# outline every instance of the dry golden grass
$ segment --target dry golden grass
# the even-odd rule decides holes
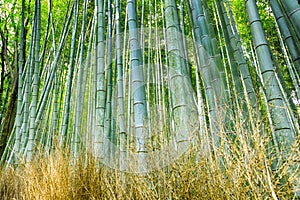
[[[63,151],[57,150],[47,159],[42,157],[27,164],[20,165],[17,169],[10,168],[6,170],[2,170],[0,176],[0,199],[20,199],[29,200],[33,199],[46,200],[51,199],[55,200],[82,199],[201,199],[293,199],[295,189],[300,192],[300,188],[295,188],[293,184],[299,180],[299,142],[298,138],[289,159],[284,162],[281,167],[272,170],[273,161],[267,150],[269,140],[261,137],[260,131],[254,130],[251,134],[251,145],[243,141],[242,134],[236,130],[237,138],[232,140],[223,136],[222,141],[226,141],[227,150],[225,152],[223,147],[212,153],[196,156],[197,149],[192,149],[168,167],[143,175],[125,173],[99,166],[91,156],[84,162],[80,160],[74,165],[70,164],[68,157]],[[298,167],[291,169],[296,163]],[[222,163],[216,156],[222,159]]]

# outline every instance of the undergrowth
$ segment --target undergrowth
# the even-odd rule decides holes
[[[231,134],[222,134],[220,148],[208,153],[200,149],[192,148],[169,166],[142,175],[123,172],[99,165],[91,155],[82,155],[75,164],[70,162],[69,156],[64,151],[57,149],[49,156],[40,156],[29,163],[21,164],[17,167],[11,166],[0,171],[0,199],[22,199],[26,200],[37,199],[45,200],[50,199],[56,200],[81,199],[204,199],[296,199],[295,192],[300,192],[299,184],[299,137],[297,140],[287,159],[283,160],[270,149],[268,149],[270,141],[257,130],[252,130],[250,139],[245,132],[235,131],[236,136],[233,141]],[[249,142],[244,142],[247,136]]]

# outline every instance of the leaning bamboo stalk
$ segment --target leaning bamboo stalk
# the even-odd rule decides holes
[[[20,43],[20,49],[18,65],[18,96],[17,107],[16,126],[16,135],[14,147],[14,150],[18,159],[19,156],[21,137],[21,129],[22,107],[22,101],[23,97],[22,93],[23,77],[22,78],[23,70],[23,58],[24,38],[24,20],[25,0],[22,0],[22,11],[21,24]]]
[[[70,104],[71,98],[71,90],[73,81],[74,69],[74,56],[75,50],[76,36],[78,20],[78,4],[77,0],[74,0],[73,4],[74,10],[74,19],[73,24],[72,39],[71,44],[69,66],[67,78],[66,88],[66,92],[64,101],[63,118],[61,126],[60,137],[60,146],[63,147],[67,137],[67,135],[69,124],[70,112],[71,102]]]
[[[39,63],[40,43],[40,4],[40,0],[36,0],[36,24],[35,51],[35,61],[33,77],[33,88],[32,99],[30,107],[30,117],[29,134],[27,146],[26,159],[27,161],[31,161],[33,154],[35,132],[36,122],[35,124],[37,109],[38,92],[39,88],[39,76],[38,78],[39,72]]]
[[[41,64],[39,65],[44,66],[45,58],[46,51],[48,42],[49,41],[50,33],[51,18],[52,10],[52,2],[49,0],[48,1],[48,10],[47,25],[46,29],[45,38],[43,46],[43,51],[42,49],[40,60]],[[39,76],[41,76],[42,71],[43,67],[40,67],[39,72]]]
[[[221,123],[217,122],[219,117],[223,117],[224,113],[218,111],[218,106],[220,102],[216,97],[222,99],[223,83],[219,78],[221,78],[216,67],[213,56],[213,49],[209,39],[207,24],[200,2],[194,1],[189,1],[189,5],[191,12],[191,18],[193,22],[193,29],[195,33],[195,38],[197,43],[199,62],[199,66],[201,73],[202,79],[204,83],[207,107],[209,114],[209,125],[212,136],[213,143],[214,149],[219,146],[220,141],[219,132]]]
[[[284,14],[277,0],[270,0],[269,3],[272,9],[272,11],[276,20],[277,23],[280,30],[280,32],[287,46],[298,74],[299,76],[300,74],[300,59],[299,44],[295,41],[294,40],[292,33],[289,28],[288,21],[285,19]]]
[[[256,96],[253,83],[246,60],[244,54],[242,50],[241,43],[239,37],[230,7],[229,3],[227,2],[226,1],[231,21],[231,26],[225,8],[222,2],[218,0],[217,4],[220,8],[219,9],[220,14],[222,14],[225,22],[226,27],[224,31],[226,31],[228,35],[229,41],[229,43],[233,50],[233,54],[234,54],[237,61],[238,66],[235,66],[238,68],[240,75],[241,80],[242,79],[242,86],[244,87],[243,92],[244,93],[242,98],[242,105],[247,105],[249,113],[250,112],[255,108],[257,103]],[[235,32],[233,33],[232,29],[233,30],[234,28]]]
[[[254,85],[252,79],[246,60],[242,47],[241,41],[233,15],[230,5],[228,1],[229,0],[225,0],[229,14],[230,20],[231,25],[232,24],[231,29],[228,25],[227,28],[230,35],[230,38],[234,36],[235,40],[231,40],[233,48],[234,48],[240,69],[241,74],[247,95],[249,100],[248,105],[251,105],[252,109],[255,109],[257,105],[257,99],[256,94],[254,89]],[[221,3],[221,7],[224,13],[225,10],[224,5],[222,4]]]
[[[185,65],[187,73],[187,75],[191,80],[191,70],[188,61],[189,61],[188,52],[187,40],[185,31],[186,23],[185,25],[184,14],[185,14],[184,9],[184,2],[185,1],[181,0],[180,5],[180,14],[181,18],[180,19],[180,28],[182,35],[182,43],[183,47],[182,47],[184,52],[184,56],[186,64]]]
[[[88,45],[87,52],[87,54],[85,62],[85,66],[83,74],[83,83],[81,86],[82,96],[80,102],[81,107],[84,108],[82,107],[87,108],[92,114],[92,110],[89,110],[90,106],[90,102],[89,93],[86,95],[88,95],[87,106],[85,107],[85,99],[87,83],[89,88],[91,84],[93,85],[92,79],[90,78],[89,73],[92,74],[92,70],[94,63],[92,60],[93,48],[94,36],[96,32],[96,19],[95,14],[91,20],[91,26]],[[89,124],[86,124],[88,133],[90,133],[89,130],[93,127],[93,123],[90,123],[88,119],[87,122]],[[89,134],[86,134],[86,137],[81,136],[84,138],[86,138],[85,143],[86,150],[88,148]],[[89,112],[87,114],[87,119],[89,116]],[[87,125],[90,124],[91,126]]]
[[[174,141],[176,142],[177,150],[182,151],[186,150],[194,137],[195,130],[197,130],[198,118],[195,117],[197,112],[195,105],[194,99],[193,92],[191,92],[191,82],[187,72],[186,59],[188,59],[184,57],[185,54],[183,50],[182,35],[180,28],[179,21],[176,4],[174,0],[165,0],[165,10],[166,32],[167,53],[168,63],[168,68],[169,88],[171,96],[171,106],[172,120],[174,124]]]
[[[239,102],[245,102],[240,100],[245,96],[240,94],[243,93],[242,84],[239,73],[236,60],[235,60],[232,47],[230,46],[230,42],[228,34],[226,28],[226,26],[224,18],[222,14],[220,14],[219,6],[217,1],[216,5],[217,9],[214,12],[217,30],[219,39],[220,47],[224,68],[226,80],[228,91],[230,102],[228,106],[231,107],[233,111],[231,115],[232,116],[236,119],[238,119],[238,116],[240,112],[240,110],[238,110],[236,114],[235,110],[240,109],[239,106]],[[224,41],[223,43],[223,41],[221,35],[223,35]],[[228,65],[225,60],[228,59]],[[225,48],[223,44],[224,42],[225,44]],[[227,58],[226,57],[227,54]]]
[[[279,1],[282,5],[286,13],[288,18],[291,22],[292,26],[295,31],[297,35],[298,41],[299,43],[300,37],[300,8],[297,1],[293,0],[279,0]]]
[[[259,65],[264,83],[264,85],[271,109],[273,119],[276,123],[274,125],[278,133],[278,137],[286,132],[287,134],[286,136],[282,135],[282,139],[286,140],[283,144],[289,145],[293,141],[294,135],[291,131],[290,125],[288,120],[284,114],[279,115],[275,113],[279,111],[285,114],[285,110],[283,105],[283,101],[279,87],[278,83],[275,78],[274,67],[272,63],[271,53],[269,49],[267,41],[266,41],[260,19],[255,2],[256,1],[250,0],[245,1],[247,11],[249,18],[251,29],[253,36],[255,48],[257,55]]]
[[[64,24],[64,27],[62,31],[59,44],[55,54],[54,55],[54,59],[51,66],[48,77],[45,82],[44,89],[40,96],[38,103],[36,118],[35,123],[38,124],[43,113],[45,109],[44,108],[50,93],[51,83],[53,82],[55,74],[57,73],[57,69],[61,58],[62,50],[63,49],[69,28],[70,23],[74,10],[74,4],[68,17],[68,18]]]
[[[83,79],[83,75],[84,67],[88,67],[89,66],[84,66],[83,56],[85,51],[84,45],[86,32],[85,31],[85,27],[87,8],[87,0],[84,0],[84,4],[82,21],[81,34],[80,54],[79,59],[79,66],[77,80],[76,97],[75,110],[76,108],[75,115],[75,130],[72,142],[74,157],[76,159],[78,155],[79,151],[80,137],[81,130],[82,108],[82,99],[84,94],[82,92]]]
[[[40,133],[41,133],[35,140],[36,145],[38,144],[41,146],[39,147],[44,147],[46,156],[50,154],[50,148],[52,141],[52,135],[53,135],[51,131],[52,127],[52,123],[51,122],[53,118],[53,114],[55,114],[52,112],[54,99],[55,98],[54,95],[51,95],[49,99],[48,99],[46,111],[43,115],[41,119],[42,120],[43,120],[42,126],[38,127],[41,129],[37,131]],[[52,86],[52,93],[56,92],[53,90],[55,86],[55,83],[53,83]]]
[[[287,160],[292,148],[295,140],[295,133],[294,131],[288,116],[287,109],[285,105],[284,98],[281,93],[279,83],[276,77],[275,68],[272,63],[272,58],[269,46],[264,34],[264,31],[261,23],[256,4],[255,0],[246,0],[245,3],[250,25],[251,32],[253,37],[255,49],[262,79],[264,91],[266,95],[267,105],[270,110],[271,123],[274,128],[274,137],[273,135],[274,144],[278,144],[279,154],[280,158],[276,159],[278,163],[281,164]],[[293,165],[288,168],[288,173],[292,173],[295,171],[296,165]],[[299,183],[295,183],[295,187],[297,187]]]
[[[26,70],[26,73],[24,81],[25,88],[24,89],[24,96],[23,103],[24,107],[22,125],[21,129],[20,142],[21,148],[19,153],[23,154],[26,145],[26,141],[28,136],[28,130],[29,112],[30,94],[30,86],[31,80],[30,69],[29,64]]]
[[[300,97],[299,78],[298,73],[295,72],[294,69],[293,65],[290,60],[290,56],[288,54],[287,49],[285,45],[282,37],[281,34],[279,34],[278,35],[280,43],[280,45],[282,48],[287,65],[287,66],[289,73],[290,76],[292,80],[296,95],[297,99],[299,99]],[[276,23],[276,27],[278,31],[278,34],[279,32],[279,28],[277,24]]]

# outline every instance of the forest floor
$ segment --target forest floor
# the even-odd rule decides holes
[[[299,166],[295,168],[290,167],[295,165],[295,158],[291,157],[294,155],[299,157],[299,152],[291,153],[289,160],[275,170],[271,167],[274,162],[266,153],[266,145],[268,141],[253,140],[252,147],[237,148],[236,142],[228,143],[229,149],[226,154],[222,150],[217,150],[214,155],[219,155],[222,159],[222,163],[213,158],[212,154],[204,155],[200,157],[194,157],[200,152],[196,149],[192,149],[168,166],[142,175],[117,171],[103,166],[99,166],[92,157],[89,158],[85,157],[85,163],[80,158],[75,164],[71,164],[64,151],[57,150],[54,154],[46,158],[35,159],[30,163],[24,164],[20,164],[18,168],[10,167],[0,171],[0,199],[21,199],[28,200],[35,199],[48,200],[89,199],[294,199],[294,191],[300,191],[300,188],[294,184],[299,182]]]

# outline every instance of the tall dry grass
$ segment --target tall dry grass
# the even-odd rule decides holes
[[[56,200],[81,199],[203,199],[295,199],[294,195],[295,191],[300,192],[300,188],[295,188],[295,183],[299,181],[299,137],[290,153],[290,157],[277,166],[278,158],[269,147],[270,139],[257,128],[250,131],[237,126],[234,131],[226,134],[221,132],[221,146],[214,153],[198,154],[203,150],[194,148],[167,167],[143,175],[124,173],[105,167],[100,167],[91,156],[85,157],[85,162],[82,155],[76,164],[71,164],[64,150],[56,150],[49,158],[39,157],[30,163],[22,164],[16,169],[12,167],[1,171],[0,178],[0,199],[22,199],[26,200],[37,199],[45,200],[50,199]],[[245,141],[246,135],[249,139]]]

